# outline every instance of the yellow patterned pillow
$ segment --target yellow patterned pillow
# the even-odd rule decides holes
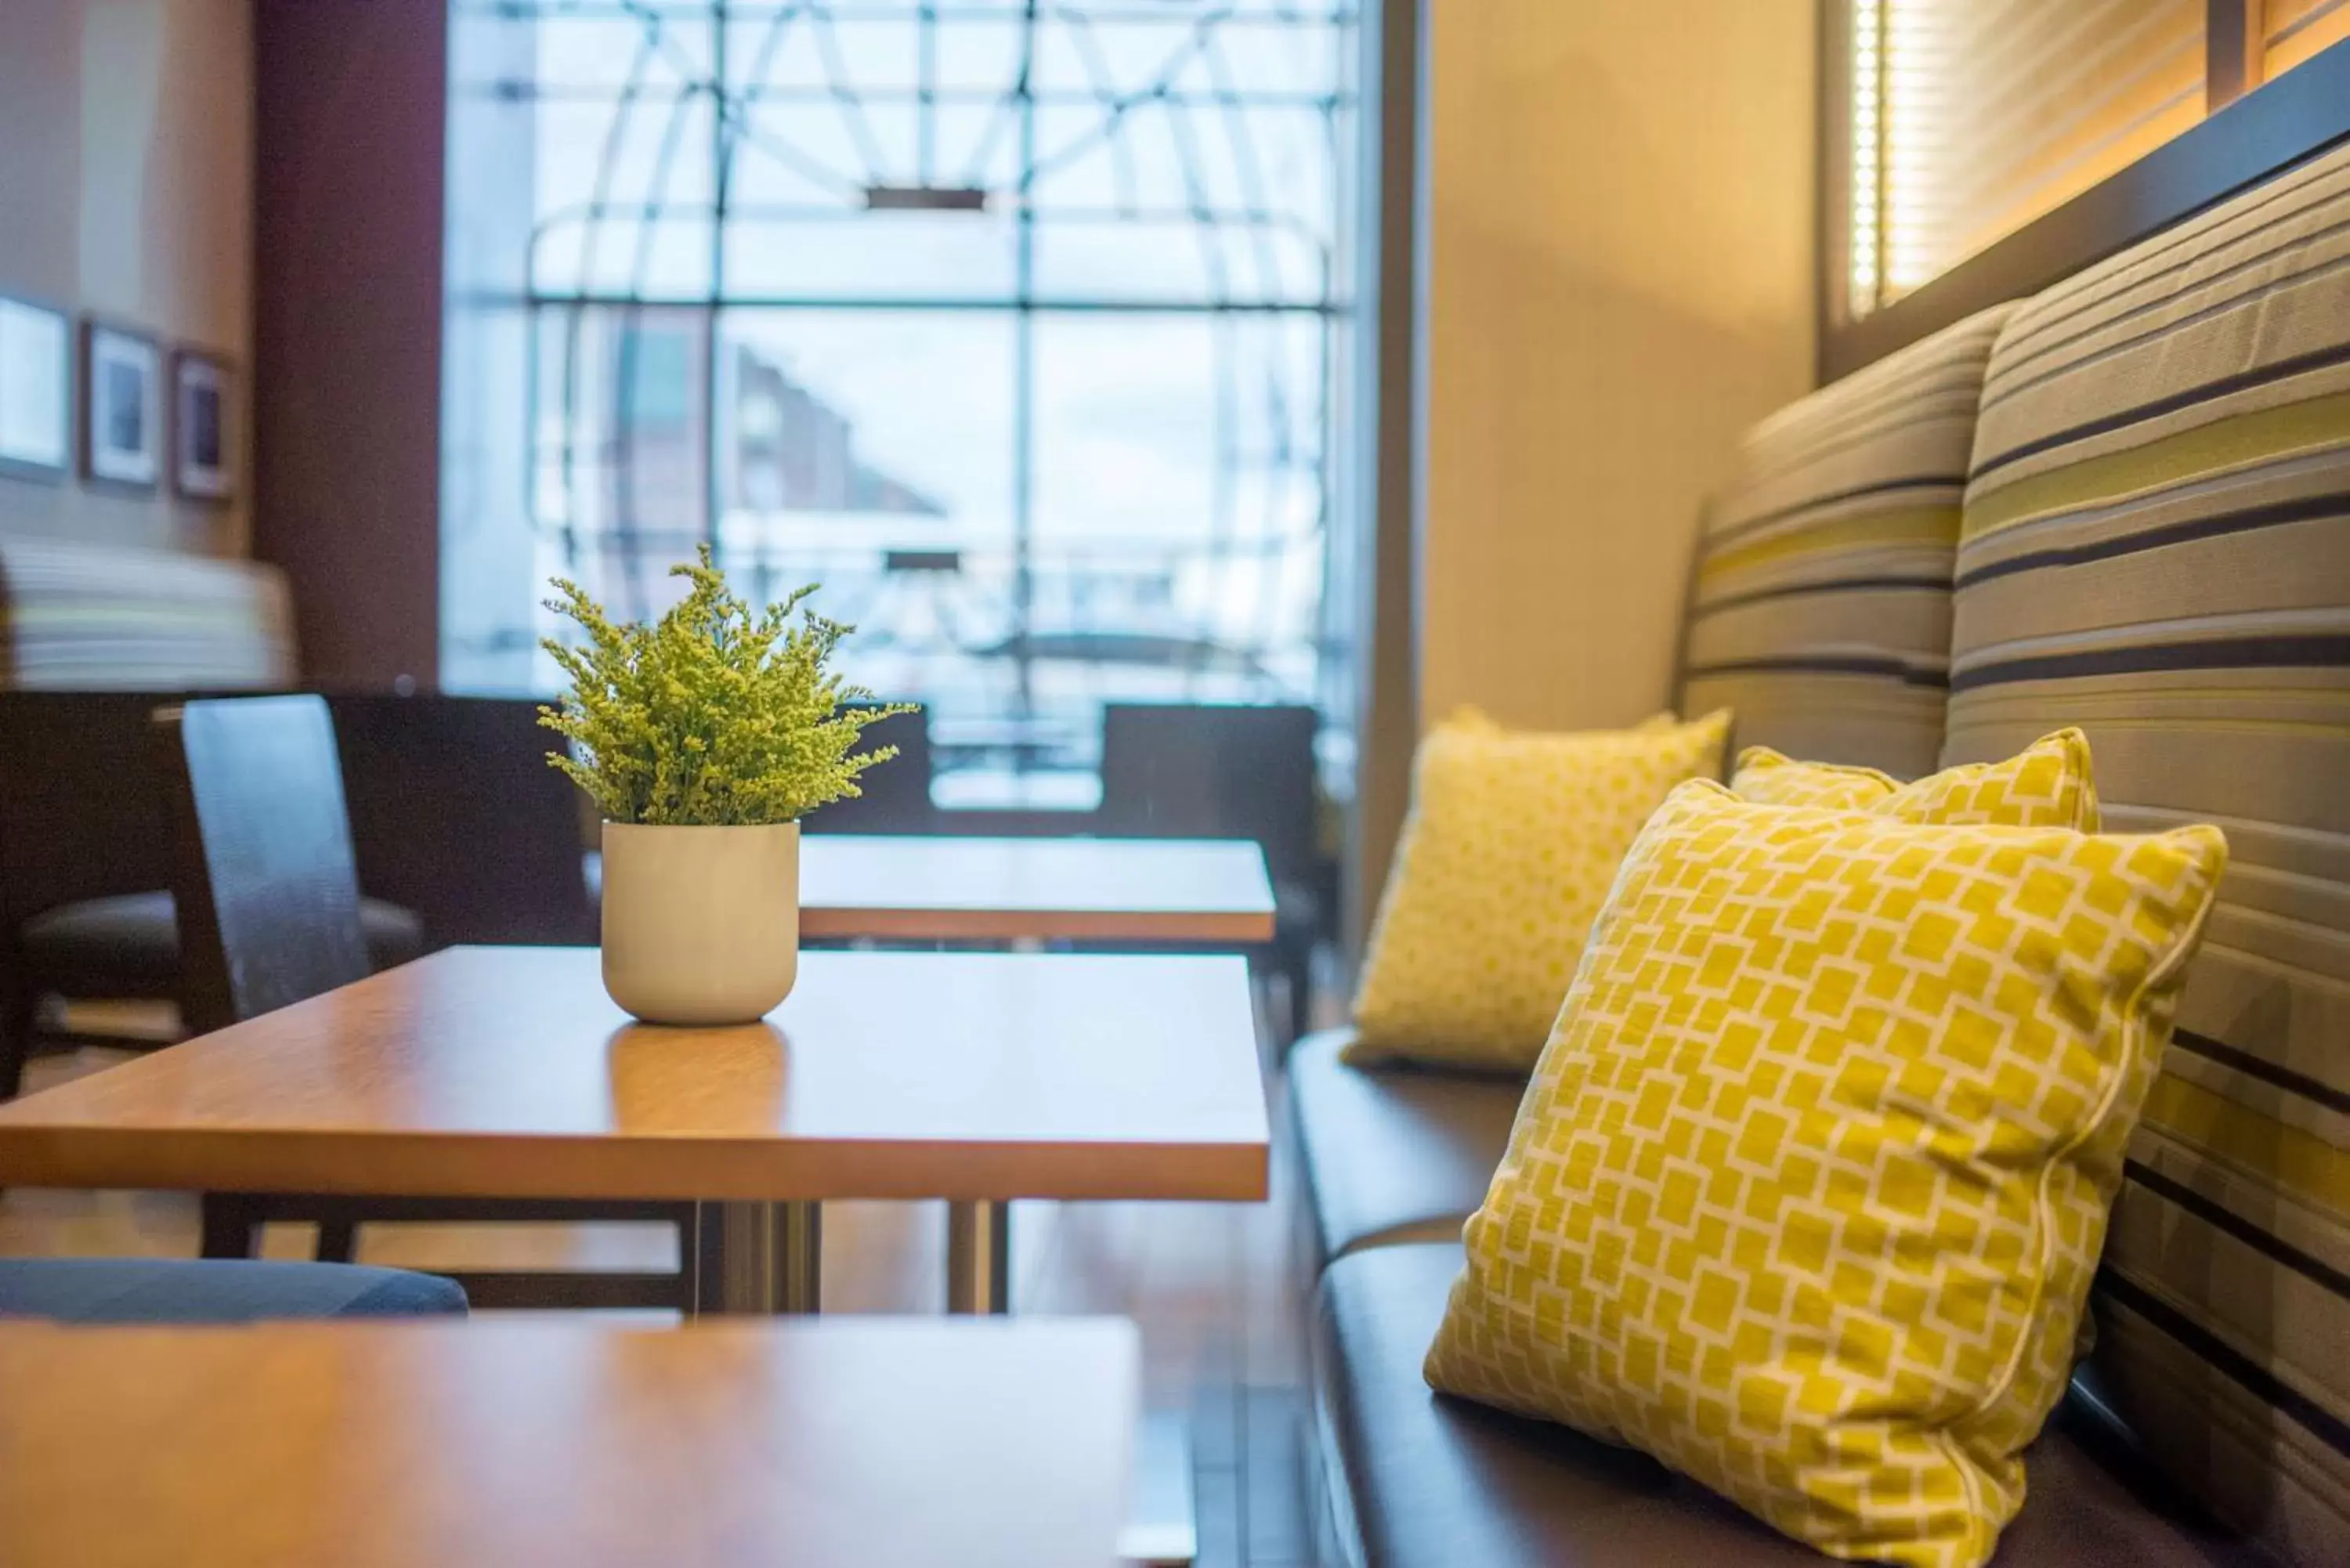
[[[2022,1450],[2059,1397],[2130,1133],[2167,1041],[2178,987],[2227,856],[2224,838],[2208,826],[2136,838],[2045,829],[1905,824],[1871,813],[1757,805],[1698,782],[1677,789],[1640,836],[1597,923],[1483,1205],[1466,1228],[1468,1262],[1426,1363],[1433,1386],[1640,1448],[1831,1556],[1932,1568],[1975,1568],[2023,1498]]]
[[[1423,740],[1415,761],[1412,806],[1372,929],[1353,1012],[1357,1033],[1346,1058],[1357,1063],[1405,1058],[1523,1073],[1538,1056],[1567,989],[1585,937],[1639,826],[1676,784],[1696,776],[1719,777],[1728,727],[1726,711],[1690,723],[1624,732],[1544,733],[1503,730],[1488,722],[1443,724]]]
[[[1456,728],[1488,735],[1513,733],[1529,734],[1542,732],[1516,731],[1494,719],[1481,707],[1474,704],[1463,704],[1455,708],[1446,719],[1440,722],[1439,729]],[[1679,721],[1671,711],[1659,711],[1632,726],[1632,733],[1649,733],[1676,727]]]
[[[2082,731],[2070,727],[2042,738],[2015,756],[2001,762],[1954,766],[1905,785],[1876,769],[1794,761],[1766,746],[1749,747],[1741,752],[1731,788],[1741,799],[1762,804],[1870,811],[1912,822],[2069,827],[2095,834],[2101,826],[2088,742]]]
[[[2102,829],[2087,736],[2079,728],[2067,728],[2043,737],[2016,756],[1997,763],[1957,765],[1905,785],[1880,771],[1865,767],[1793,761],[1769,747],[1751,747],[1742,751],[1731,788],[1740,798],[1756,803],[1866,810],[1911,822],[2068,827],[2093,834]],[[2083,1314],[2074,1352],[2076,1364],[2091,1354],[2097,1335],[2095,1318]]]

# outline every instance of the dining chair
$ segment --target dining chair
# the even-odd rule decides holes
[[[1315,741],[1320,720],[1315,709],[1298,705],[1111,703],[1103,710],[1102,801],[1095,830],[1114,836],[1248,839],[1261,846],[1276,898],[1274,941],[1251,954],[1257,966],[1272,965],[1285,978],[1292,1038],[1305,1032],[1310,1015],[1312,957],[1330,923],[1333,897],[1319,834]]]
[[[40,1050],[88,1044],[151,1050],[171,1036],[95,1033],[109,1018],[107,1010],[53,1009],[53,1001],[178,1002],[183,972],[171,880],[171,841],[156,782],[151,717],[158,704],[188,701],[191,693],[170,691],[10,691],[0,693],[0,1100],[16,1094],[25,1060]],[[426,940],[417,911],[379,897],[361,899],[361,919],[374,966],[382,969],[420,955]]]
[[[416,912],[435,945],[497,944],[578,945],[597,940],[597,914],[586,878],[577,788],[546,759],[560,742],[541,725],[536,700],[421,693],[336,693],[328,697],[341,769],[359,887]]]
[[[299,1320],[463,1315],[469,1308],[464,1292],[452,1280],[410,1271],[342,1263],[224,1260],[59,1257],[0,1260],[0,1318],[31,1318],[68,1324],[225,1324]]]
[[[370,972],[359,912],[357,876],[333,722],[323,698],[297,695],[189,701],[156,711],[154,722],[176,855],[174,888],[181,914],[184,1011],[193,1033],[213,1031],[363,979]],[[660,1221],[677,1228],[681,1266],[676,1272],[497,1272],[450,1273],[476,1306],[541,1308],[685,1306],[690,1303],[691,1250],[698,1244],[693,1204],[510,1199],[348,1199],[325,1195],[208,1194],[204,1200],[202,1254],[209,1259],[251,1256],[263,1221],[316,1220],[319,1261],[350,1262],[359,1223],[369,1221]]]
[[[858,781],[861,794],[831,803],[806,818],[806,831],[821,834],[917,835],[937,832],[937,814],[931,800],[933,756],[927,709],[890,715],[868,727],[862,733],[860,750],[894,745],[899,754],[888,763],[867,771]]]

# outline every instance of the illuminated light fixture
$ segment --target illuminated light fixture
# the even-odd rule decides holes
[[[1883,0],[1854,0],[1849,199],[1849,247],[1848,314],[1856,318],[1868,313],[1879,304],[1884,237],[1880,221],[1884,173],[1883,115],[1885,94],[1885,74]]]
[[[1929,281],[1934,273],[1933,217],[1929,201],[1936,187],[1927,173],[1934,162],[1934,148],[1947,108],[1936,88],[1946,57],[1938,45],[1939,0],[1881,0],[1884,64],[1879,109],[1883,158],[1879,193],[1881,298],[1888,301]]]
[[[981,188],[959,187],[873,185],[865,190],[868,211],[984,212],[988,203],[988,193]]]

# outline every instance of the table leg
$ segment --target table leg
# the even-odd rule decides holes
[[[1156,1412],[1144,1417],[1139,1433],[1134,1497],[1119,1544],[1120,1560],[1156,1568],[1176,1568],[1191,1563],[1197,1552],[1196,1508],[1191,1482],[1192,1452],[1189,1423],[1180,1414]],[[999,1200],[951,1201],[948,1219],[948,1312],[959,1315],[1004,1315],[1010,1313],[1010,1203]]]
[[[821,1207],[814,1202],[728,1202],[698,1205],[698,1226],[717,1226],[722,1262],[714,1279],[703,1263],[702,1249],[694,1247],[696,1315],[715,1313],[740,1314],[814,1314],[819,1311],[821,1274]]]
[[[1149,1568],[1187,1568],[1198,1555],[1197,1511],[1192,1484],[1193,1451],[1189,1419],[1178,1411],[1154,1411],[1145,1415],[1139,1431],[1134,1496],[1118,1545],[1120,1560]]]
[[[200,1198],[201,1226],[199,1256],[205,1259],[244,1259],[258,1256],[261,1227],[259,1208],[252,1199],[243,1194],[205,1192]]]
[[[1010,1313],[1010,1205],[1002,1200],[957,1200],[948,1206],[948,1310],[951,1314],[1001,1315]]]

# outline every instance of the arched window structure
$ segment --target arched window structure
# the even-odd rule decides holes
[[[543,579],[571,575],[632,617],[661,607],[666,566],[708,539],[746,587],[771,592],[820,580],[827,613],[860,624],[852,669],[868,685],[930,703],[942,766],[975,774],[1089,770],[1104,701],[1323,701],[1347,621],[1331,592],[1333,473],[1349,291],[1355,0],[452,0],[443,670],[454,687],[535,684]]]

